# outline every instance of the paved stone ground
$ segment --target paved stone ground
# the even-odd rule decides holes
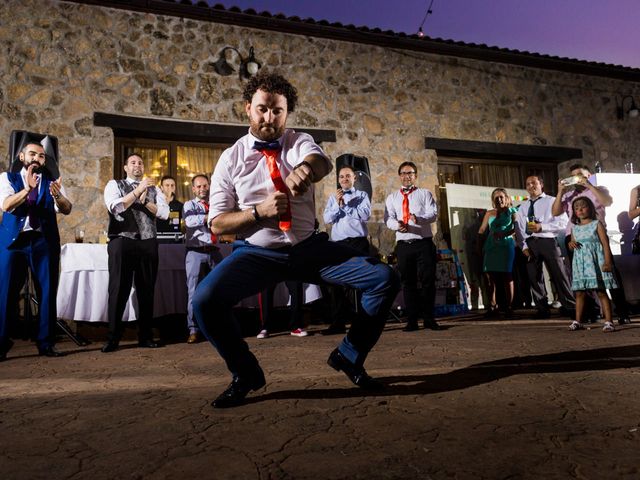
[[[132,346],[105,356],[97,343],[80,349],[66,339],[58,347],[70,355],[60,359],[38,358],[33,345],[19,341],[0,368],[0,476],[5,479],[309,479],[640,479],[640,323],[635,323],[608,335],[597,329],[569,333],[566,320],[444,321],[445,331],[403,333],[399,325],[390,323],[367,363],[368,371],[388,384],[385,393],[365,395],[324,362],[339,338],[316,335],[301,339],[282,335],[265,340],[247,339],[267,373],[267,388],[250,395],[248,405],[219,412],[208,404],[230,381],[223,364],[208,344],[175,344],[153,351]]]

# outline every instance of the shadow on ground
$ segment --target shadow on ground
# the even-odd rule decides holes
[[[476,364],[449,372],[425,375],[410,375],[381,377],[377,378],[387,385],[383,392],[365,392],[367,396],[427,395],[453,391],[476,386],[516,375],[539,374],[546,374],[631,368],[640,367],[640,345],[561,352],[539,355],[510,357],[504,359]],[[282,390],[248,398],[246,403],[255,403],[270,400],[297,399],[317,399],[362,397],[364,392],[359,389],[317,388],[310,390]]]

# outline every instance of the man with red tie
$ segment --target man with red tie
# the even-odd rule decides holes
[[[250,351],[232,314],[232,307],[242,299],[284,280],[296,280],[308,283],[337,283],[362,290],[362,314],[339,345],[331,354],[327,362],[334,369],[343,371],[353,383],[362,388],[372,390],[382,388],[382,384],[369,376],[362,365],[382,332],[388,309],[398,289],[396,277],[389,267],[347,246],[330,242],[326,233],[317,233],[315,225],[314,185],[332,170],[331,161],[310,135],[286,129],[287,113],[294,111],[297,100],[297,91],[285,78],[276,74],[261,73],[248,81],[243,93],[245,108],[250,124],[249,132],[221,154],[212,177],[210,198],[209,223],[214,234],[236,234],[241,240],[235,241],[232,254],[227,257],[198,285],[193,301],[195,317],[201,332],[214,346],[225,361],[233,379],[228,388],[211,403],[214,408],[240,406],[250,391],[262,388],[265,384],[264,374],[256,358]]]
[[[216,245],[217,239],[211,232],[207,224],[207,220],[209,209],[209,194],[210,186],[208,177],[202,174],[197,174],[191,180],[194,198],[186,202],[182,208],[182,217],[185,223],[185,245],[186,249],[185,266],[188,295],[187,322],[189,333],[187,343],[192,344],[201,341],[201,335],[194,317],[192,301],[197,285],[211,270],[217,264],[222,260],[222,255]]]
[[[416,165],[412,162],[403,162],[398,169],[401,184],[401,188],[388,196],[386,200],[385,221],[387,227],[396,232],[396,254],[401,277],[405,305],[408,317],[405,331],[413,331],[418,329],[418,320],[422,317],[425,328],[435,330],[440,328],[434,318],[436,255],[436,248],[432,240],[431,224],[437,220],[437,205],[430,191],[415,185],[418,173]],[[418,280],[422,286],[418,289]]]

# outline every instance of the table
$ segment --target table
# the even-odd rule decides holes
[[[62,246],[61,253],[61,270],[57,298],[57,314],[59,318],[79,321],[98,322],[107,322],[108,298],[108,282],[109,278],[107,244],[100,244],[69,243]],[[183,244],[161,244],[159,246],[159,258],[158,275],[155,287],[154,304],[154,317],[187,313],[187,292],[184,262],[186,251]],[[133,321],[137,319],[137,301],[133,287],[123,315],[123,321]],[[282,283],[277,285],[274,297],[274,306],[289,305],[290,298],[286,286]],[[322,297],[318,286],[305,284],[304,293],[305,304]],[[238,303],[237,307],[254,308],[258,306],[257,296],[251,296]],[[225,257],[231,253],[231,244],[220,244],[220,250]]]

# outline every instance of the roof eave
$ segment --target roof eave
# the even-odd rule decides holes
[[[301,20],[296,17],[289,18],[279,15],[248,13],[219,6],[210,7],[204,2],[193,4],[167,0],[63,0],[70,2],[193,19],[257,29],[270,30],[285,33],[394,48],[439,55],[515,65],[527,67],[609,78],[633,82],[640,82],[640,69],[571,59],[465,43],[432,39],[371,29],[364,27],[359,28],[310,20]]]

